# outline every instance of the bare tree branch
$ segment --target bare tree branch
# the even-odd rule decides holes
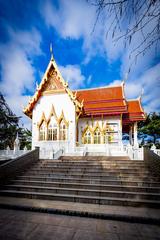
[[[106,39],[111,33],[112,38],[115,43],[123,39],[125,47],[131,44],[136,34],[141,33],[141,37],[140,39],[131,50],[129,57],[134,58],[132,62],[136,62],[138,57],[141,55],[145,55],[150,48],[153,47],[158,48],[160,40],[160,0],[100,0],[88,0],[92,5],[96,7],[97,12],[97,16],[94,27],[94,31],[99,18],[104,11],[105,13],[106,19],[111,21],[110,25],[107,28],[106,35]]]

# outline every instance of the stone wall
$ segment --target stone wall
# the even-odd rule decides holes
[[[160,156],[159,156],[153,152],[153,151],[148,148],[145,147],[144,150],[144,159],[145,163],[150,170],[151,174],[159,179],[160,179]]]
[[[17,158],[10,161],[0,166],[0,183],[1,185],[7,182],[12,179],[22,171],[27,168],[32,164],[39,160],[39,149],[38,147],[34,150],[30,151],[30,152],[23,155],[24,156],[17,157]]]

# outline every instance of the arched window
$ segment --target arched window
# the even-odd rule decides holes
[[[55,141],[57,140],[57,137],[58,127],[55,119],[54,116],[52,116],[49,122],[48,127],[48,140]]]
[[[62,140],[67,140],[67,127],[64,121],[63,120],[60,122],[59,131],[59,139]]]
[[[101,142],[101,133],[98,127],[94,132],[94,144],[100,144]]]
[[[91,144],[91,131],[90,133],[89,129],[85,132],[84,137],[84,144]]]
[[[45,122],[43,121],[39,129],[39,140],[41,141],[45,140],[45,128],[46,130]]]
[[[114,134],[108,131],[105,131],[104,134],[104,143],[106,144],[107,143],[111,143],[112,142],[114,138]]]

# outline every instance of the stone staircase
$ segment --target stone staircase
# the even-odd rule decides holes
[[[3,187],[0,191],[0,196],[11,197],[36,199],[82,203],[105,205],[132,206],[160,208],[160,184],[155,177],[151,177],[149,170],[145,166],[144,161],[136,161],[131,160],[127,157],[113,157],[93,156],[77,157],[65,156],[58,160],[39,160],[39,162],[33,165]]]

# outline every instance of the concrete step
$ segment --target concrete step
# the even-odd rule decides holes
[[[60,168],[62,169],[52,168],[48,168],[42,167],[44,168],[38,168],[36,167],[26,171],[38,174],[39,173],[44,173],[48,174],[55,173],[70,174],[74,174],[76,172],[77,174],[81,174],[84,173],[90,175],[88,174],[95,175],[100,174],[118,175],[122,174],[125,175],[132,175],[136,176],[148,175],[149,173],[149,171],[145,170],[125,170],[103,169],[74,169],[70,168],[66,169]]]
[[[42,164],[42,162],[38,163],[41,164],[43,166],[62,166],[66,167],[70,166],[81,167],[88,167],[93,166],[93,167],[97,166],[106,167],[135,167],[146,167],[144,163],[131,163],[133,162],[127,163],[120,163],[114,162],[116,163],[100,162],[95,162],[97,161],[93,162],[57,162],[51,161],[53,162],[48,162],[44,161]]]
[[[148,174],[134,173],[135,174],[125,173],[106,173],[108,172],[104,173],[86,173],[80,172],[82,173],[74,172],[75,171],[71,172],[71,171],[65,173],[61,172],[57,172],[45,171],[44,170],[38,171],[28,170],[28,171],[24,173],[24,175],[28,174],[30,175],[47,176],[45,177],[50,176],[61,177],[61,176],[65,177],[82,178],[89,178],[96,179],[94,178],[109,179],[124,179],[122,178],[132,179],[137,178],[142,179],[146,179],[150,177]]]
[[[51,187],[66,188],[72,188],[85,189],[104,190],[124,191],[131,192],[143,192],[156,193],[160,193],[160,185],[159,187],[141,186],[125,185],[119,184],[115,185],[111,184],[110,185],[102,184],[93,184],[79,183],[73,182],[73,181],[69,183],[70,182],[50,181],[40,181],[22,180],[14,180],[10,182],[12,183],[10,184],[17,185],[26,185]]]
[[[129,192],[123,191],[103,190],[85,189],[71,188],[67,188],[49,187],[43,186],[23,185],[7,185],[6,184],[5,189],[10,190],[31,192],[51,193],[65,194],[89,196],[101,197],[105,197],[124,198],[138,199],[155,200],[159,200],[160,202],[160,193],[156,193],[140,192]]]
[[[38,199],[50,200],[59,201],[66,201],[73,202],[98,204],[103,205],[115,205],[128,206],[132,206],[136,207],[139,206],[147,207],[160,208],[160,201],[158,200],[152,200],[125,198],[104,197],[86,196],[80,195],[62,194],[52,193],[32,192],[25,191],[7,190],[1,190],[1,194],[4,196],[27,198]]]
[[[96,169],[94,170],[99,169],[103,169],[101,170],[106,169],[117,170],[126,169],[127,172],[127,168],[129,170],[140,170],[138,171],[143,170],[141,171],[145,170],[149,171],[148,170],[145,166],[131,166],[133,165],[129,166],[126,166],[122,165],[118,166],[114,165],[115,166],[105,165],[90,165],[88,166],[84,164],[85,165],[76,165],[72,164],[68,165],[58,164],[60,165],[56,164],[56,165],[54,164],[50,165],[44,164],[46,165],[38,165],[31,167],[34,168],[51,168],[56,169],[54,168],[65,169]]]
[[[138,168],[111,168],[95,167],[90,168],[82,167],[77,167],[79,168],[72,166],[66,167],[60,166],[56,167],[58,166],[34,166],[36,167],[32,167],[32,170],[36,171],[37,169],[37,171],[42,170],[47,170],[56,172],[57,171],[63,171],[61,172],[70,171],[75,171],[75,170],[79,172],[85,171],[86,172],[128,172],[139,173],[137,172],[144,173],[149,173],[149,171],[145,168],[142,169]]]
[[[151,177],[149,171],[146,167],[143,161],[133,161],[123,157],[95,157],[91,156],[87,157],[62,157],[61,160],[41,160],[23,172],[17,178],[6,185],[0,191],[0,196],[39,199],[57,201],[78,202],[90,204],[114,205],[131,206],[142,206],[158,208],[160,207],[160,184],[155,177]]]
[[[131,167],[133,168],[115,167],[117,168],[109,167],[100,167],[102,166],[98,167],[99,166],[93,167],[94,166],[88,167],[84,167],[78,166],[80,167],[70,166],[64,166],[66,167],[60,166],[36,166],[32,168],[29,168],[33,170],[39,169],[43,169],[60,170],[79,170],[96,171],[115,171],[113,172],[122,171],[126,172],[130,171],[137,172],[143,171],[142,172],[144,171],[149,172],[149,170],[145,168],[141,168],[135,167],[137,168]]]
[[[24,176],[19,176],[18,175],[17,180],[21,180],[42,181],[47,181],[45,182],[52,181],[57,181],[71,183],[73,182],[77,183],[81,183],[86,184],[84,183],[91,184],[113,184],[124,185],[141,186],[160,187],[160,182],[157,182],[151,179],[149,180],[148,178],[144,179],[141,180],[141,181],[136,178],[136,180],[134,179],[120,179],[122,178],[116,179],[103,179],[97,178],[93,179],[89,178],[75,178],[71,177],[55,176],[48,176],[26,175],[22,175]]]
[[[123,165],[131,164],[136,165],[141,164],[139,165],[144,165],[144,161],[140,160],[128,160],[130,161],[125,160],[121,160],[115,161],[117,160],[112,161],[102,160],[78,160],[80,161],[74,160],[43,160],[45,161],[40,161],[48,164],[60,163],[67,164],[84,164],[88,165],[93,164],[125,164]]]
[[[128,161],[126,160],[130,161],[130,158],[127,156],[98,156],[100,157],[96,156],[82,156],[84,157],[80,156],[61,156],[61,158],[59,159],[64,160],[75,160],[79,161],[83,159],[84,160],[90,161],[91,160],[95,160],[95,161],[99,160],[103,160],[114,161],[114,160],[119,161],[124,160]]]
[[[160,225],[160,209],[156,209],[145,207],[140,207],[138,208],[126,206],[114,206],[94,204],[76,203],[64,201],[54,201],[35,199],[12,197],[8,197],[2,196],[4,197],[0,197],[0,207],[3,208],[35,212],[54,214],[61,214],[65,215],[85,217],[103,219],[108,220],[112,220],[134,223],[153,224]]]

